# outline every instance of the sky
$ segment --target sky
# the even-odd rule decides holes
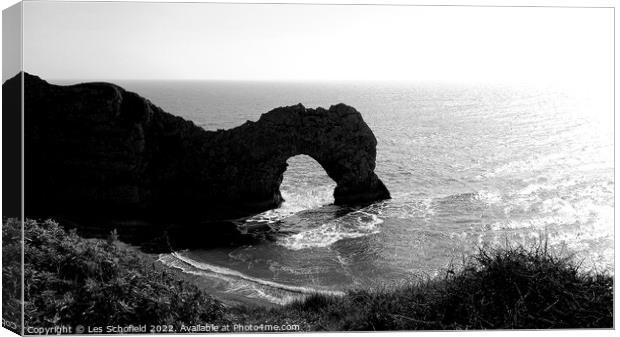
[[[24,70],[47,79],[72,79],[95,80],[118,79],[191,79],[304,81],[309,80],[325,81],[346,80],[487,82],[517,82],[594,83],[605,86],[613,81],[613,10],[602,8],[536,8],[460,7],[287,5],[251,5],[188,3],[100,3],[40,2],[24,3]]]

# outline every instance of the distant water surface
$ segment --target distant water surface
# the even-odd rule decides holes
[[[338,293],[350,288],[379,286],[438,275],[451,263],[457,264],[480,248],[522,244],[529,246],[546,238],[553,249],[574,253],[584,267],[613,272],[614,196],[613,155],[613,112],[608,102],[579,91],[501,86],[382,83],[293,83],[181,81],[117,81],[126,89],[137,92],[168,112],[182,116],[209,130],[233,128],[276,107],[301,103],[307,107],[328,106],[341,102],[354,106],[362,115],[377,137],[377,173],[391,192],[393,199],[345,212],[332,204],[334,183],[314,160],[306,156],[291,157],[281,188],[286,201],[281,208],[258,215],[248,223],[268,223],[274,231],[259,244],[239,247],[182,251],[160,256],[160,262],[203,278],[212,286],[211,291],[222,298],[245,297],[268,303],[284,303],[314,291]]]

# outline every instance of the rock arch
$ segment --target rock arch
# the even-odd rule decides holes
[[[252,197],[248,200],[259,205],[265,203],[275,207],[281,203],[282,197],[279,188],[289,158],[301,154],[307,155],[317,161],[336,184],[333,201],[337,204],[350,204],[365,203],[390,197],[389,192],[374,172],[376,153],[376,139],[358,111],[351,107],[343,104],[334,105],[328,109],[308,109],[300,104],[295,106],[277,108],[265,114],[256,122],[248,122],[240,127],[225,131],[224,144],[231,144],[234,150],[227,152],[238,158],[236,165],[238,174],[233,179],[237,181],[241,181],[246,190],[240,194]]]
[[[283,201],[279,188],[288,158],[300,154],[305,154],[315,159],[335,182],[334,199],[336,204],[351,204],[366,203],[391,197],[389,192],[375,173],[376,139],[358,111],[342,103],[328,108],[307,109],[302,105],[278,108],[264,114],[255,122],[250,121],[230,130],[206,131],[191,122],[165,112],[140,96],[109,83],[90,83],[67,86],[52,85],[35,76],[24,74],[25,154],[25,208],[27,216],[76,213],[131,214],[178,218],[182,216],[226,218],[248,215],[277,207]],[[22,80],[20,75],[6,82],[3,87]]]

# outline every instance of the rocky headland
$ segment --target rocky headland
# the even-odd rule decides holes
[[[374,172],[377,140],[357,110],[342,103],[326,108],[309,109],[301,105],[277,108],[262,115],[258,121],[250,121],[230,130],[207,131],[192,122],[166,112],[137,94],[110,83],[88,83],[66,86],[54,85],[24,72],[25,164],[25,216],[76,214],[127,215],[161,217],[189,217],[222,219],[246,216],[279,206],[283,200],[279,188],[290,157],[304,153],[314,158],[337,184],[334,193],[335,204],[363,204],[390,197],[388,190]],[[21,79],[19,75],[4,83],[5,90]]]

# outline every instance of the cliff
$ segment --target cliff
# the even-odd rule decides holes
[[[337,184],[334,194],[336,204],[351,204],[366,203],[391,197],[388,191],[375,173],[376,139],[358,111],[347,105],[339,104],[326,109],[308,109],[301,105],[278,108],[262,115],[257,122],[249,122],[229,130],[207,131],[186,120],[168,113],[136,94],[110,83],[87,83],[68,86],[52,85],[37,77],[24,73],[25,212],[27,216],[80,213],[109,215],[128,214],[136,215],[189,216],[222,218],[249,215],[279,206],[282,200],[279,188],[289,157],[301,154],[309,155],[317,161]],[[20,80],[18,76],[4,83],[5,88]]]

